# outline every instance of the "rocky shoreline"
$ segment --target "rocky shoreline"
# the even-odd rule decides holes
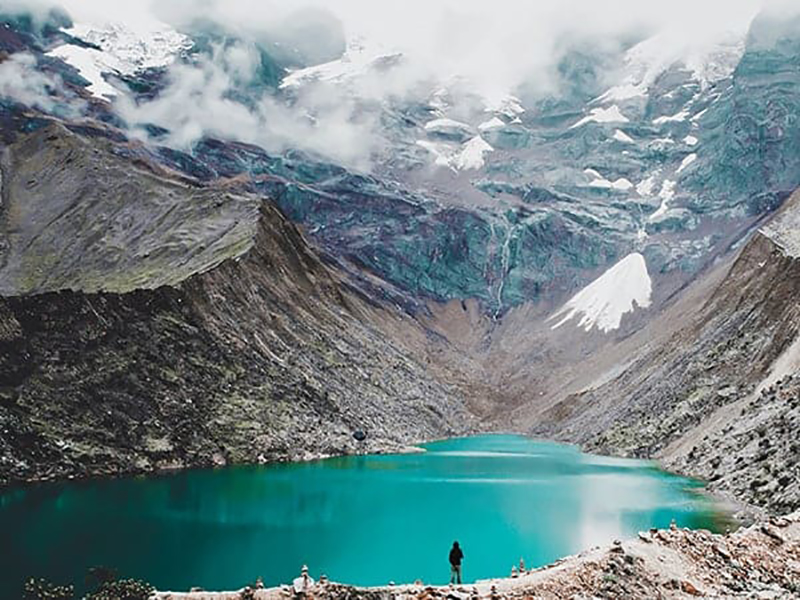
[[[427,586],[423,584],[362,588],[329,582],[312,585],[300,594],[291,586],[259,589],[251,588],[227,592],[156,592],[151,600],[227,600],[242,599],[279,600],[289,598],[384,600],[394,599],[543,598],[561,599],[590,598],[627,599],[744,598],[786,599],[800,597],[800,511],[786,517],[766,519],[727,535],[713,534],[707,531],[674,528],[641,532],[635,539],[595,548],[514,577],[479,581],[473,585],[455,586]]]

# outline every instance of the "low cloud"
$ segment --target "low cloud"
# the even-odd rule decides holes
[[[16,102],[48,112],[53,112],[59,104],[54,94],[56,90],[61,89],[63,85],[59,77],[44,73],[36,69],[37,61],[35,57],[28,53],[15,53],[0,63],[0,97],[10,99]]]
[[[672,0],[668,2],[643,2],[639,0],[551,0],[522,3],[517,0],[412,0],[403,3],[368,0],[169,0],[111,3],[106,0],[63,0],[62,4],[75,20],[102,23],[120,21],[136,28],[160,20],[185,31],[200,21],[213,22],[240,38],[241,43],[222,45],[188,63],[178,63],[169,69],[167,89],[156,99],[139,103],[123,95],[115,101],[118,112],[136,131],[144,132],[143,124],[156,124],[170,131],[168,143],[188,149],[204,135],[242,140],[278,152],[291,147],[309,151],[356,168],[368,169],[372,155],[384,148],[386,132],[375,111],[367,110],[354,96],[370,102],[415,95],[420,88],[430,90],[429,83],[460,84],[456,87],[492,102],[523,88],[527,95],[546,95],[559,84],[555,66],[566,50],[575,46],[613,51],[638,40],[656,35],[669,60],[702,50],[734,34],[742,36],[755,14],[767,4],[773,10],[797,10],[791,0]],[[340,56],[346,40],[361,39],[369,54],[403,54],[401,65],[360,78],[352,95],[339,85],[319,84],[305,87],[287,99],[268,90],[242,99],[242,90],[256,83],[259,56],[253,44],[260,44],[291,67],[318,63]],[[51,5],[47,0],[29,0],[28,5]],[[27,89],[18,85],[15,94]]]
[[[167,87],[154,100],[137,103],[129,97],[122,96],[115,105],[121,117],[145,136],[142,125],[153,124],[169,130],[167,143],[175,147],[190,148],[204,136],[226,138],[256,144],[272,152],[295,148],[314,153],[357,169],[368,169],[370,156],[378,149],[377,123],[360,111],[354,100],[344,95],[334,97],[312,93],[303,94],[290,104],[266,91],[241,99],[242,91],[258,84],[259,54],[254,46],[242,43],[227,46],[217,45],[209,56],[199,55],[190,63],[177,63],[169,70]]]

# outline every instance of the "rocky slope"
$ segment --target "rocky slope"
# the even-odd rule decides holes
[[[0,481],[277,459],[354,450],[354,430],[368,432],[367,449],[378,450],[463,432],[472,424],[459,397],[451,390],[431,380],[421,365],[374,324],[394,319],[364,300],[310,250],[300,233],[270,202],[218,185],[204,186],[149,163],[125,159],[126,146],[101,137],[82,136],[54,123],[3,149],[0,219]]]
[[[708,598],[756,598],[787,599],[796,598],[800,593],[800,515],[796,513],[790,517],[766,521],[732,534],[720,535],[683,529],[655,530],[640,533],[639,538],[601,548],[596,548],[513,578],[481,581],[473,585],[450,587],[406,585],[377,588],[358,588],[334,583],[318,584],[310,589],[313,598],[384,600],[396,598],[413,599],[456,598],[541,598],[570,600],[576,598],[629,599],[634,600]],[[153,596],[158,600],[233,600],[245,597],[241,591],[224,593],[206,592],[185,593],[160,591]],[[251,590],[254,599],[273,600],[293,597],[293,591],[288,586],[281,588]]]
[[[797,249],[797,220],[800,213],[800,193],[794,193],[774,219],[755,232],[718,285],[705,298],[696,310],[679,316],[684,319],[677,331],[638,353],[619,376],[568,398],[551,409],[533,430],[555,433],[559,438],[576,441],[593,450],[634,456],[659,457],[686,473],[710,479],[712,489],[732,492],[738,498],[779,513],[800,507],[800,488],[796,487],[800,449],[796,444],[797,392],[794,376],[799,367],[796,338],[800,327],[797,299],[800,276]]]

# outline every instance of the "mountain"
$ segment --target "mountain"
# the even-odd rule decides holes
[[[204,185],[147,161],[125,158],[129,148],[102,135],[78,134],[54,122],[6,147],[3,156],[3,204],[0,219],[0,371],[1,477],[4,481],[293,458],[353,451],[355,430],[367,431],[366,448],[384,449],[467,431],[473,423],[457,393],[433,380],[409,351],[386,335],[394,318],[353,289],[309,248],[301,234],[269,201],[222,184]]]
[[[800,366],[797,338],[800,322],[796,299],[798,280],[798,224],[800,220],[800,192],[796,192],[773,218],[757,230],[731,263],[720,264],[637,335],[637,351],[619,375],[602,378],[537,416],[533,432],[553,434],[599,452],[644,457],[657,457],[680,471],[709,481],[709,488],[779,513],[796,510],[800,497],[798,482],[798,447],[795,436],[798,419],[797,371]]]
[[[711,480],[710,487],[776,513],[797,509],[795,372],[794,237],[800,180],[800,21],[764,11],[742,30],[689,42],[661,33],[559,43],[546,87],[530,83],[490,95],[464,77],[416,77],[413,57],[370,38],[343,39],[333,27],[319,51],[273,32],[259,36],[201,20],[178,28],[156,22],[144,28],[76,23],[58,12],[43,21],[8,13],[0,30],[0,120],[3,143],[3,202],[0,208],[0,359],[3,363],[1,473],[5,480],[297,457],[354,450],[356,430],[368,431],[368,447],[377,450],[478,429],[516,430],[582,444],[595,451],[660,459],[676,469]],[[331,24],[312,14],[313,32]]]

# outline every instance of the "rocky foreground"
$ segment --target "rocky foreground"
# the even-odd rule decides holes
[[[706,597],[711,598],[800,598],[800,511],[786,517],[769,519],[727,535],[713,534],[705,530],[671,529],[640,532],[638,539],[615,543],[609,547],[596,548],[513,578],[480,581],[476,584],[456,587],[413,585],[361,588],[332,583],[318,584],[309,588],[304,597],[320,599],[339,598],[360,600],[458,598],[527,598],[580,599],[584,598],[645,599]],[[152,600],[189,600],[278,599],[302,596],[289,586],[266,589],[245,589],[233,592],[158,592]]]

